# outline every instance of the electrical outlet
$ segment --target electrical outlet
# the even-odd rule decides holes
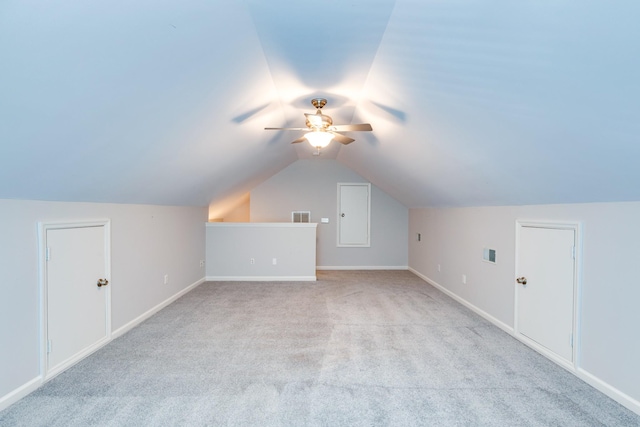
[[[251,265],[255,264],[255,258],[250,258],[250,264],[253,264]]]
[[[165,285],[169,283],[169,276],[170,275],[166,274],[164,276],[164,283]]]
[[[441,272],[441,264],[438,264],[437,267],[437,271],[440,272]]]
[[[465,284],[467,283],[467,277],[464,273],[462,276],[462,283]]]
[[[200,260],[200,267],[203,268],[204,266],[204,262],[205,264],[204,260]]]
[[[272,264],[275,265],[277,265],[277,258],[273,258],[272,260]]]

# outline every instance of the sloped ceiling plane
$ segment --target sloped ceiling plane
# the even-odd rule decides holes
[[[373,132],[358,134],[356,142],[345,146],[335,143],[322,150],[321,158],[337,159],[409,207],[506,205],[640,200],[640,24],[640,2],[534,1],[530,2],[453,0],[293,1],[73,1],[7,1],[0,3],[0,198],[206,206],[221,199],[243,194],[299,158],[311,158],[314,150],[307,144],[291,145],[292,133],[263,131],[265,127],[302,127],[312,98],[327,98],[326,113],[339,123],[372,123]]]

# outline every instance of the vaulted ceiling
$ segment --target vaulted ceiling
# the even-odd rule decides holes
[[[328,98],[324,111],[340,124],[371,122],[374,132],[349,134],[357,141],[345,147],[333,142],[319,157],[340,161],[408,206],[466,206],[640,200],[640,24],[640,2],[563,0],[521,1],[498,0],[206,1],[53,1],[7,0],[0,3],[0,198],[182,205],[204,205],[241,196],[297,159],[312,157],[308,144],[290,144],[300,133],[263,131],[263,127],[304,126],[304,113],[313,112],[312,97]]]

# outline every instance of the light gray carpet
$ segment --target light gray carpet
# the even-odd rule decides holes
[[[0,414],[0,426],[153,426],[158,425],[307,426],[640,426],[640,418],[406,271],[378,272],[319,272],[319,282],[242,283],[238,282],[206,283]]]

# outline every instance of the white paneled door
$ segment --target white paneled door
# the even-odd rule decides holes
[[[46,353],[46,376],[55,375],[108,341],[110,334],[110,285],[108,281],[108,267],[105,225],[97,225],[69,228],[46,228],[46,246],[45,251],[46,273],[45,291],[46,301],[46,335],[45,339]]]
[[[337,246],[362,247],[370,247],[370,184],[366,183],[338,183],[338,242]]]
[[[576,230],[571,228],[561,228],[533,226],[519,226],[516,290],[516,324],[517,332],[569,364],[573,363],[575,284],[575,264]]]

